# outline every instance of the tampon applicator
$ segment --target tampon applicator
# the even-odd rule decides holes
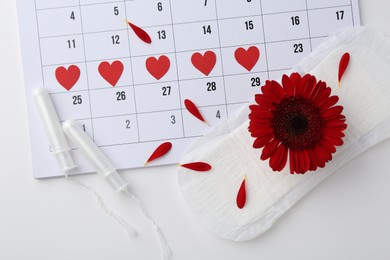
[[[42,122],[52,150],[52,152],[55,156],[61,172],[66,176],[68,175],[68,172],[76,167],[71,156],[70,152],[70,148],[65,136],[62,130],[61,125],[56,112],[48,91],[46,88],[38,88],[33,91],[33,95],[38,111],[40,117]]]
[[[121,177],[117,172],[116,169],[109,160],[97,146],[88,135],[81,127],[78,123],[73,120],[66,120],[62,126],[63,130],[66,135],[81,152],[83,155],[94,168],[98,174],[102,176],[114,187],[117,192],[126,191],[127,187],[127,184]]]

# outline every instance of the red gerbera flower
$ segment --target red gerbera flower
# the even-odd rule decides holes
[[[281,171],[285,166],[289,156],[290,174],[297,173],[302,174],[308,171],[312,171],[324,167],[326,163],[332,159],[332,154],[336,152],[336,146],[343,145],[344,130],[348,127],[345,123],[345,116],[341,114],[343,110],[343,106],[335,106],[339,99],[337,96],[331,96],[331,89],[322,81],[317,81],[315,77],[309,74],[302,77],[297,73],[293,73],[291,76],[283,75],[282,86],[277,81],[268,81],[261,89],[263,94],[257,94],[255,98],[257,105],[250,105],[251,112],[249,116],[250,121],[249,128],[252,137],[256,138],[253,144],[253,148],[263,148],[260,160],[269,160],[269,165],[275,171]]]

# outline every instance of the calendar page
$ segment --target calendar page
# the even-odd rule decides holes
[[[148,166],[177,163],[186,146],[233,113],[260,91],[260,86],[268,79],[277,79],[311,51],[326,37],[339,28],[360,24],[358,0],[121,0],[17,0],[29,120],[34,177],[39,178],[56,176],[60,174],[32,100],[32,89],[43,86],[48,89],[61,121],[75,119],[119,169],[142,167],[156,147],[165,142],[172,142],[172,149],[167,155],[152,162]],[[76,149],[72,147],[72,153],[78,167],[75,173],[93,172]],[[191,100],[200,111],[206,123],[193,116],[186,108],[184,100]],[[144,30],[152,39],[151,45],[142,41],[128,22]]]

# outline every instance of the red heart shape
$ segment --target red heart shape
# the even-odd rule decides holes
[[[255,46],[253,46],[247,49],[246,51],[244,48],[239,48],[235,51],[235,55],[234,53],[236,59],[239,64],[249,71],[251,71],[253,68],[257,63],[260,56],[260,52],[258,48]]]
[[[160,80],[168,71],[170,67],[170,61],[168,57],[164,55],[162,55],[157,59],[154,57],[149,57],[146,61],[146,67],[148,71],[152,76],[158,80]]]
[[[67,70],[66,68],[62,66],[57,68],[55,72],[55,74],[56,78],[60,85],[62,85],[65,89],[69,91],[77,82],[79,80],[80,74],[80,69],[75,65],[70,65]]]
[[[194,67],[196,68],[205,75],[208,76],[213,69],[216,63],[216,54],[212,51],[208,51],[204,53],[204,55],[198,52],[194,53],[191,58],[191,61]]]
[[[114,87],[116,85],[120,78],[124,69],[124,67],[121,61],[115,61],[110,64],[109,62],[105,61],[99,64],[98,70],[101,76],[109,83]]]

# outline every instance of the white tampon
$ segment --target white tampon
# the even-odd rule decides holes
[[[94,168],[98,174],[102,176],[115,188],[117,192],[126,191],[127,189],[127,184],[120,176],[117,172],[116,169],[109,160],[97,146],[88,135],[81,127],[78,123],[73,120],[67,120],[62,124],[63,130],[66,135],[81,152],[83,155]]]
[[[70,148],[63,132],[56,112],[48,92],[47,88],[38,88],[33,91],[33,96],[43,125],[51,147],[52,151],[56,158],[61,172],[66,176],[68,175],[68,172],[76,167],[71,156],[70,152]]]

